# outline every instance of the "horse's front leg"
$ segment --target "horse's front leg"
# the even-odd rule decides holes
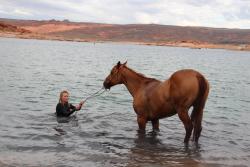
[[[137,118],[137,120],[139,128],[140,131],[145,132],[145,131],[147,120],[146,118],[138,115]]]
[[[153,131],[159,131],[159,119],[155,119],[151,121],[152,123]]]

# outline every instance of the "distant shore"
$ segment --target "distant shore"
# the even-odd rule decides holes
[[[0,32],[0,37],[12,38],[29,39],[49,40],[65,41],[80,42],[94,42],[99,43],[97,42],[103,43],[107,42],[124,43],[128,43],[142,45],[162,46],[179,47],[183,47],[195,49],[224,49],[228,50],[245,51],[250,51],[250,45],[245,45],[219,44],[197,43],[187,42],[172,42],[164,43],[144,42],[140,42],[120,41],[102,41],[87,39],[66,39],[62,37],[50,36],[43,35],[39,34],[29,34],[9,33],[4,33]]]
[[[242,51],[250,51],[250,29],[230,29],[220,28],[198,27],[188,27],[151,24],[129,24],[125,25],[97,23],[75,22],[51,20],[40,21],[36,20],[24,20],[6,19],[0,18],[0,37],[49,40],[67,41],[82,42],[104,42],[127,43],[143,45],[163,46],[182,47],[197,49],[207,48],[212,49],[222,49]]]
[[[104,41],[92,39],[69,38],[65,38],[60,36],[52,36],[44,34],[34,33],[30,33],[10,32],[1,32],[0,30],[0,37],[11,38],[30,39],[49,40],[63,41],[82,42],[88,42],[103,43],[107,42],[122,43],[127,43],[140,45],[159,46],[179,47],[183,47],[195,49],[224,49],[228,50],[245,51],[250,51],[250,45],[243,44],[239,45],[233,44],[215,44],[196,42],[190,41],[186,41],[166,42],[140,42],[132,41],[134,42],[128,41],[107,41],[109,40]]]

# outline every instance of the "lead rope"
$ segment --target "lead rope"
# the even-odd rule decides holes
[[[89,99],[93,98],[97,96],[99,96],[105,92],[106,90],[103,86],[101,89],[94,93],[86,97],[85,100],[82,100],[85,102]],[[102,92],[102,90],[103,90],[103,91]],[[99,92],[100,92],[100,93],[99,94]]]
[[[105,92],[106,90],[103,86],[101,89],[94,93],[88,96],[83,100],[84,102],[84,103],[88,100],[95,97],[99,96]],[[76,110],[75,114],[75,116],[77,112]]]

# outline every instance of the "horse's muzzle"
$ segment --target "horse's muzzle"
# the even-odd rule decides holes
[[[111,87],[111,83],[110,82],[105,80],[103,83],[104,88],[106,89],[110,89]]]

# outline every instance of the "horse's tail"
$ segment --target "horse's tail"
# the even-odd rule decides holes
[[[207,80],[200,74],[198,74],[197,77],[197,79],[199,83],[199,91],[198,96],[195,101],[193,105],[193,110],[191,115],[191,119],[194,127],[193,136],[193,140],[197,142],[200,136],[202,130],[202,126],[203,110],[205,106],[206,101],[208,96],[209,90],[209,84]]]

